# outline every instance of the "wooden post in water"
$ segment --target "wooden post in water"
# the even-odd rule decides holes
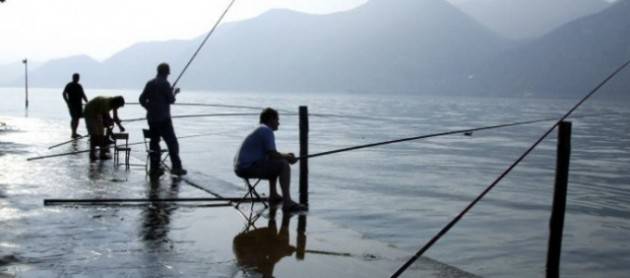
[[[555,278],[559,277],[559,272],[562,238],[565,210],[568,179],[571,144],[571,122],[562,121],[558,126],[558,135],[557,156],[555,184],[553,204],[550,222],[550,230],[548,246],[548,250],[546,274],[546,278]]]
[[[296,259],[300,260],[304,260],[305,256],[306,248],[306,233],[305,235],[306,227],[306,215],[299,215],[298,219],[297,236],[296,244],[297,248],[296,253]]]
[[[299,123],[300,157],[299,166],[300,164],[299,180],[300,186],[299,191],[300,195],[299,199],[301,204],[308,206],[308,139],[308,133],[309,129],[308,118],[308,111],[307,106],[299,106]]]
[[[28,109],[29,102],[28,99],[28,62],[26,58],[22,61],[25,66],[25,109]]]

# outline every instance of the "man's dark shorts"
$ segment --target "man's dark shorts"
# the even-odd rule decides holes
[[[262,160],[256,162],[251,166],[247,168],[235,170],[236,175],[240,177],[269,179],[274,178],[279,176],[286,162],[281,160]]]
[[[82,105],[80,104],[78,105],[68,105],[69,110],[71,118],[74,119],[78,119],[83,117],[83,112]]]

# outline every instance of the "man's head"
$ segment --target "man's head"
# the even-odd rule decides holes
[[[279,125],[279,116],[277,111],[273,109],[268,107],[263,110],[260,115],[260,123],[263,124],[267,125],[269,127],[274,131],[278,129]]]
[[[157,72],[158,76],[168,76],[170,73],[170,68],[168,64],[166,63],[160,63],[157,68]]]
[[[125,102],[124,98],[121,96],[116,96],[112,98],[112,107],[116,109],[124,106]]]
[[[74,82],[78,82],[80,78],[80,77],[79,73],[74,73],[72,76],[73,83]]]

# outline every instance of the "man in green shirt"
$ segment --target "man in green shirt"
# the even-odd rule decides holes
[[[125,105],[125,101],[122,96],[108,97],[97,96],[91,100],[86,104],[83,112],[87,129],[90,136],[90,160],[93,161],[97,159],[96,152],[96,147],[100,147],[100,159],[109,159],[111,158],[107,153],[105,141],[105,123],[113,121],[108,112],[113,111],[113,120],[118,126],[121,132],[125,131],[118,116],[117,110]]]

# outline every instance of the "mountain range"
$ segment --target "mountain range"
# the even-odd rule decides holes
[[[505,37],[512,39],[527,39],[539,37],[554,29],[555,29],[580,17],[591,15],[601,11],[610,6],[609,1],[601,0],[529,0],[525,1],[521,0],[449,0],[455,3],[457,7],[468,14],[487,27]]]
[[[273,10],[253,19],[221,25],[178,84],[185,89],[280,91],[330,91],[458,94],[569,95],[583,92],[594,85],[625,59],[630,58],[630,16],[630,1],[619,1],[601,12],[569,22],[539,38],[520,41],[503,38],[444,0],[423,1],[413,0],[372,0],[353,10],[324,15],[312,15],[286,10]],[[165,61],[172,64],[173,80],[201,42],[202,37],[191,40],[140,43],[121,51],[101,63],[84,55],[50,61],[28,74],[32,87],[63,87],[73,72],[80,72],[85,88],[141,88],[147,80],[154,76],[156,64]],[[21,85],[19,79],[10,85]]]

